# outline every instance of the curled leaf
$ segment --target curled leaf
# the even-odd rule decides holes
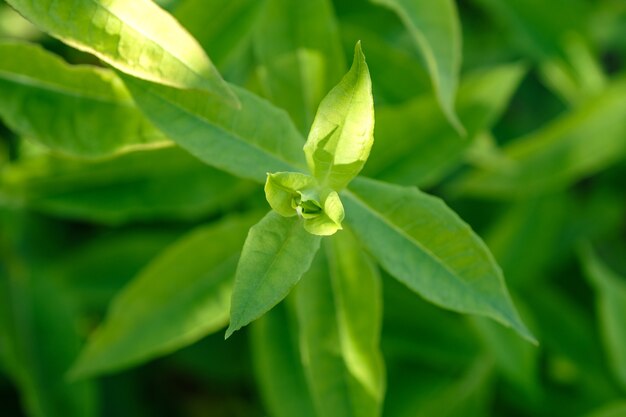
[[[297,215],[304,220],[304,228],[311,234],[323,236],[331,235],[342,228],[341,223],[344,218],[344,209],[338,194],[327,187],[320,187],[314,178],[306,174],[290,172],[269,173],[265,187],[266,199],[274,211],[284,217],[292,217]]]

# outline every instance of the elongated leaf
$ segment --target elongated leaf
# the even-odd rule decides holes
[[[303,171],[305,165],[301,147],[304,141],[285,112],[274,107],[268,102],[241,88],[233,87],[241,103],[241,109],[238,110],[220,105],[220,101],[205,93],[196,91],[182,91],[126,77],[124,79],[138,105],[152,122],[183,148],[204,162],[238,176],[264,183],[268,172],[291,171]]]
[[[581,255],[584,268],[590,283],[594,286],[597,297],[597,306],[601,331],[605,348],[610,362],[610,368],[621,385],[626,390],[626,280],[618,275],[601,262],[589,247],[584,247]]]
[[[113,301],[105,321],[93,334],[71,371],[72,377],[83,377],[116,371],[142,362],[192,343],[204,336],[219,329],[227,324],[231,287],[239,251],[247,229],[257,216],[240,218],[231,218],[217,224],[196,229],[169,248],[146,267]]]
[[[213,94],[223,102],[237,105],[237,99],[217,71],[198,43],[180,26],[176,20],[150,0],[135,0],[131,2],[123,0],[79,0],[75,1],[37,0],[10,0],[7,2],[38,27],[73,47],[93,54],[121,71],[136,77],[179,88],[204,90]]]
[[[273,417],[313,417],[317,416],[306,382],[298,347],[296,331],[297,327],[284,304],[280,304],[252,324],[250,333],[255,372],[262,398],[269,413]]]
[[[320,102],[324,96],[341,78],[345,71],[345,60],[341,46],[337,22],[335,20],[331,0],[304,0],[295,2],[291,0],[266,0],[263,12],[254,37],[254,47],[261,67],[261,79],[267,95],[271,101],[288,111],[301,132],[307,132]]]
[[[528,136],[517,139],[504,148],[504,155],[513,162],[505,167],[499,166],[473,171],[458,181],[452,189],[457,192],[498,199],[524,197],[545,193],[566,187],[579,179],[603,169],[626,155],[626,120],[623,116],[626,112],[626,80],[620,80],[608,87],[601,95],[587,101],[576,109]]]
[[[227,338],[235,331],[258,318],[285,298],[309,267],[320,245],[321,237],[311,234],[305,230],[300,219],[296,217],[283,217],[274,211],[270,211],[258,224],[251,228],[243,248],[237,271],[232,295],[230,325],[226,333]]]
[[[322,185],[328,186],[335,190],[343,189],[360,171],[368,158],[373,143],[374,113],[370,76],[360,43],[356,44],[352,68],[337,85],[329,92],[320,105],[304,148],[309,169]]]
[[[204,164],[176,146],[171,146],[158,149],[132,152],[110,159],[94,162],[88,162],[43,155],[24,160],[9,166],[0,173],[0,191],[18,204],[61,217],[79,219],[108,224],[119,224],[138,219],[148,220],[157,219],[189,219],[231,207],[234,203],[249,195],[255,184],[235,178]]]
[[[103,156],[135,148],[139,148],[168,142],[166,138],[147,121],[135,107],[127,90],[113,72],[93,67],[68,65],[56,56],[35,45],[2,41],[0,45],[0,56],[6,57],[0,61],[0,118],[16,133],[34,140],[58,152],[76,156],[89,157]]]
[[[321,255],[298,286],[296,295],[302,359],[319,416],[337,417],[352,416],[358,417],[380,416],[382,412],[382,403],[385,383],[382,357],[379,346],[382,316],[382,295],[379,275],[375,266],[362,251],[348,230],[333,236],[325,247],[328,259]]]
[[[441,110],[437,108],[434,96],[427,95],[416,98],[400,106],[384,107],[377,111],[375,136],[377,143],[364,170],[365,173],[390,182],[422,186],[434,184],[452,169],[460,164],[464,154],[475,141],[478,134],[493,125],[507,106],[525,71],[520,64],[510,64],[468,74],[459,90],[457,110],[460,118],[467,130],[467,137],[462,137],[450,126]]]
[[[464,129],[455,112],[454,105],[461,63],[461,40],[460,25],[454,0],[441,0],[434,2],[426,0],[370,0],[374,3],[388,7],[397,13],[407,28],[426,63],[440,106],[450,122],[459,133],[463,133]]]
[[[477,235],[451,210],[441,200],[423,193],[416,188],[396,186],[365,179],[360,179],[354,182],[349,191],[342,194],[346,212],[346,222],[352,227],[359,238],[387,271],[426,299],[442,307],[461,312],[486,316],[514,329],[526,339],[534,341],[533,337],[520,320],[507,292],[501,271],[487,248]]]

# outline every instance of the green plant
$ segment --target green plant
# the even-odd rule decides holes
[[[540,415],[619,415],[625,381],[624,284],[581,239],[623,250],[624,200],[618,196],[626,152],[626,85],[621,76],[609,76],[595,57],[592,41],[612,51],[620,23],[608,11],[626,12],[616,1],[595,6],[585,3],[483,0],[470,2],[407,0],[340,1],[320,0],[175,0],[158,5],[149,0],[7,0],[0,14],[0,121],[0,249],[0,371],[19,389],[26,412],[32,416],[178,415],[310,417]],[[187,402],[174,381],[153,389],[167,392],[162,408],[118,401],[125,386],[144,386],[146,376],[120,373],[160,357],[167,381],[182,375],[210,387],[226,383],[225,400],[211,397],[211,389]],[[578,254],[598,298],[600,333],[590,322],[585,280],[570,287],[542,278],[571,271],[573,254]],[[481,33],[482,19],[510,28],[508,39]],[[521,319],[506,288],[502,268],[506,274],[530,331]],[[583,30],[585,20],[606,28],[600,36]],[[256,378],[254,399],[243,400],[252,375]],[[568,14],[558,23],[550,17],[563,9]],[[467,69],[461,75],[462,35]],[[462,33],[457,6],[468,22]],[[545,363],[545,382],[539,375],[540,357]],[[575,402],[562,399],[573,392],[580,394]],[[356,43],[351,68],[345,61]],[[527,119],[516,120],[516,105]],[[509,144],[498,139],[520,136]]]

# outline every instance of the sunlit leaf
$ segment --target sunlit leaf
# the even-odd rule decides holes
[[[107,70],[85,66],[70,66],[58,57],[33,44],[2,41],[0,45],[0,56],[7,58],[0,60],[0,118],[16,132],[48,147],[54,151],[75,156],[90,157],[103,156],[135,148],[148,147],[169,141],[147,121],[135,107],[126,89],[115,74]]]
[[[382,298],[380,280],[376,267],[358,245],[348,231],[342,231],[326,241],[325,250],[326,256],[320,256],[298,286],[296,291],[296,304],[300,333],[300,346],[307,377],[319,416],[335,417],[351,416],[358,417],[381,416],[384,390],[384,369],[379,344],[382,314]]]
[[[179,88],[206,90],[213,94],[224,103],[237,105],[237,99],[217,71],[195,39],[189,35],[179,23],[166,12],[150,0],[89,0],[67,1],[45,0],[11,0],[7,2],[38,27],[73,47],[93,54],[121,71],[134,76],[155,82]]]
[[[373,143],[374,111],[370,76],[359,42],[355,48],[354,59],[351,69],[338,84],[327,95],[320,104],[304,148],[309,169],[322,185],[338,191],[342,189],[360,172],[368,157]]]

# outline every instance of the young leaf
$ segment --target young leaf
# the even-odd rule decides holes
[[[425,61],[440,105],[448,120],[460,134],[464,134],[464,129],[455,112],[454,104],[461,63],[461,33],[459,20],[454,0],[440,0],[436,1],[418,0],[371,0],[373,3],[388,7],[397,13],[404,23]]]
[[[246,90],[231,86],[239,98],[242,108],[238,110],[223,106],[218,99],[199,91],[178,90],[128,77],[123,77],[138,106],[153,123],[183,148],[204,162],[235,175],[264,183],[268,172],[291,171],[302,171],[306,169],[301,147],[303,140],[286,113]]]
[[[581,255],[582,261],[587,276],[590,282],[594,286],[597,296],[597,306],[603,340],[611,366],[610,367],[619,383],[626,389],[626,280],[615,273],[602,263],[589,246],[584,246]]]
[[[452,211],[441,200],[423,193],[416,188],[391,185],[367,179],[359,179],[342,195],[347,212],[346,220],[363,243],[387,271],[410,288],[428,300],[442,307],[459,312],[486,316],[514,329],[521,335],[531,341],[535,340],[520,319],[507,292],[501,271],[486,246],[474,232]]]
[[[9,4],[39,28],[75,48],[91,53],[119,70],[136,77],[178,88],[204,90],[216,96],[222,103],[226,102],[232,105],[238,104],[237,98],[223,80],[200,46],[175,19],[150,0],[87,0],[67,1],[45,0],[8,0]]]
[[[135,107],[129,93],[115,74],[110,71],[94,67],[69,65],[53,54],[33,44],[0,41],[0,56],[7,58],[0,61],[0,118],[16,133],[42,144],[56,152],[82,157],[96,157],[105,156],[132,149],[149,147],[169,142],[166,137],[150,124]]]
[[[344,218],[344,209],[337,192],[328,188],[319,188],[314,178],[300,173],[281,172],[269,174],[265,188],[266,198],[274,210],[282,216],[287,217],[298,215],[304,219],[303,223],[305,230],[315,235],[326,236],[333,234],[342,228],[341,224]]]
[[[325,241],[326,257],[320,255],[296,289],[296,308],[299,324],[302,359],[319,416],[336,417],[350,416],[357,417],[373,417],[381,415],[385,381],[383,361],[379,346],[382,316],[382,289],[377,269],[348,231],[344,231]]]
[[[345,71],[345,60],[339,37],[339,32],[331,1],[327,0],[266,0],[253,41],[255,52],[261,66],[260,78],[267,95],[275,104],[287,110],[301,132],[308,131],[318,106],[324,96],[341,78]]]
[[[269,414],[274,417],[317,417],[311,396],[306,382],[298,347],[296,333],[297,328],[284,303],[277,306],[251,325],[250,338],[254,368],[262,398]]]
[[[274,211],[270,211],[261,221],[251,228],[244,244],[237,269],[232,297],[230,325],[226,333],[226,339],[235,331],[258,318],[285,298],[309,267],[320,245],[321,237],[310,234],[304,229],[300,219],[292,217],[283,217]]]
[[[241,218],[231,218],[217,224],[196,229],[171,246],[153,261],[132,281],[121,292],[112,303],[105,321],[93,334],[71,371],[72,378],[83,377],[112,372],[134,365],[175,350],[192,343],[227,324],[232,281],[235,271],[237,259],[246,231],[257,216],[249,216]]]
[[[351,68],[338,85],[334,87],[322,101],[317,112],[304,149],[309,169],[322,185],[338,191],[342,189],[360,172],[368,157],[373,143],[374,111],[370,76],[360,43],[357,43]]]

